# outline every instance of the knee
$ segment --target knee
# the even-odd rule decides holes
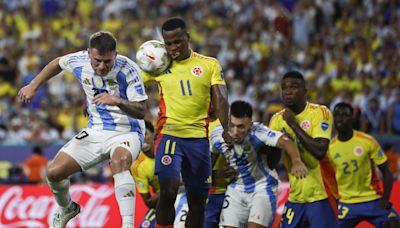
[[[177,195],[177,190],[176,190],[172,187],[167,187],[169,188],[161,189],[160,190],[160,199],[170,202],[174,203],[176,199]]]
[[[62,180],[68,178],[64,176],[62,171],[56,167],[50,166],[48,168],[47,166],[46,173],[47,179],[52,182],[58,182]]]
[[[131,165],[131,160],[129,156],[127,155],[123,155],[118,157],[113,157],[110,162],[111,162],[111,168],[114,174],[127,170],[129,170]]]

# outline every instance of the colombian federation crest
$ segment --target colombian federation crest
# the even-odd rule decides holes
[[[305,131],[309,130],[311,126],[311,124],[309,120],[305,120],[300,123],[300,127]]]
[[[169,155],[165,155],[161,158],[161,162],[163,165],[167,165],[166,166],[171,164],[172,160],[172,159]]]
[[[191,74],[196,77],[201,77],[204,73],[204,71],[202,67],[198,66],[194,66],[191,71]]]
[[[360,146],[356,146],[353,151],[353,152],[356,156],[360,156],[364,153],[363,149],[364,148]]]

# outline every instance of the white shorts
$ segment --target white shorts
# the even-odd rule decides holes
[[[224,203],[223,208],[221,212],[220,219],[220,226],[247,227],[247,223],[251,222],[262,225],[268,227],[273,221],[275,213],[277,202],[277,187],[273,187],[272,191],[269,196],[266,190],[260,191],[256,191],[252,193],[248,193],[240,191],[235,190],[234,188],[228,187],[226,194]]]
[[[178,194],[174,205],[175,207],[175,215],[174,228],[185,228],[185,223],[188,212],[188,207],[186,195],[184,192]]]
[[[72,139],[63,146],[60,151],[64,152],[71,156],[80,166],[82,170],[86,170],[110,158],[117,147],[123,147],[130,151],[134,162],[139,154],[142,144],[137,132],[121,132],[102,130],[96,130],[88,128],[85,128]]]

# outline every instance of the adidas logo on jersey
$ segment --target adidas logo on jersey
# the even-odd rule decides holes
[[[123,198],[130,197],[135,197],[135,195],[133,191],[129,191],[128,193],[123,196]]]

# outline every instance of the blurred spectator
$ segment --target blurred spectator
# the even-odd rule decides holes
[[[4,142],[5,144],[14,145],[23,144],[27,142],[28,135],[30,134],[28,130],[23,126],[22,125],[22,121],[20,118],[16,117],[12,119],[11,120],[9,124],[8,124],[6,136],[5,135]]]
[[[388,134],[393,134],[400,135],[400,87],[397,91],[396,95],[396,99],[390,104],[387,112],[387,116],[386,121],[387,119],[387,124]]]
[[[384,120],[385,116],[385,112],[383,111],[379,105],[378,100],[377,98],[373,97],[368,101],[367,107],[363,108],[364,111],[362,113],[360,130],[371,134],[384,134],[385,132],[385,124]]]
[[[46,157],[43,155],[43,151],[41,147],[39,146],[34,146],[32,149],[32,155],[27,158],[22,162],[21,166],[23,170],[23,172],[29,183],[33,183],[35,184],[40,183],[44,183],[46,180],[45,176],[45,172],[47,165],[48,161]]]

